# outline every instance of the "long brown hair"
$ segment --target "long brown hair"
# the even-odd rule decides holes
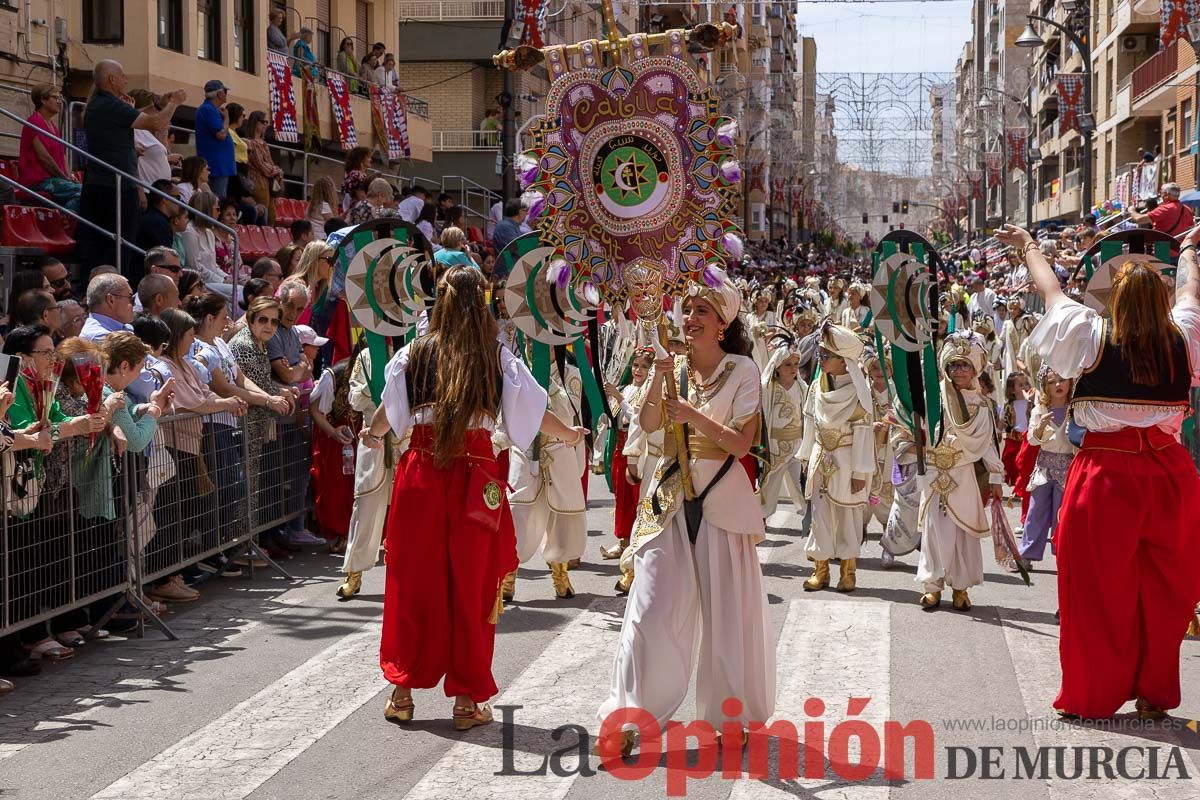
[[[1159,273],[1145,264],[1134,262],[1123,265],[1114,280],[1111,298],[1111,333],[1113,343],[1121,347],[1123,356],[1129,365],[1133,382],[1140,385],[1155,385],[1173,382],[1175,366],[1172,359],[1173,341],[1178,334],[1170,319],[1171,304],[1169,292]]]
[[[430,324],[430,339],[436,343],[437,368],[436,393],[438,400],[433,413],[434,444],[433,451],[435,467],[447,467],[453,457],[463,452],[466,432],[472,420],[479,416],[494,416],[500,401],[497,388],[499,365],[495,323],[485,304],[485,279],[477,268],[457,265],[448,269],[440,278]]]

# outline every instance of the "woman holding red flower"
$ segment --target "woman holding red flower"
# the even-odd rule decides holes
[[[102,413],[71,417],[63,413],[54,397],[58,374],[54,344],[49,331],[44,325],[16,327],[5,339],[3,353],[22,357],[22,369],[14,390],[15,399],[8,412],[8,422],[15,431],[29,433],[48,428],[52,444],[71,437],[103,432],[108,418]],[[37,503],[24,519],[9,524],[10,548],[18,562],[11,571],[14,576],[13,597],[20,616],[31,616],[43,607],[56,605],[52,592],[67,580],[59,572],[70,562],[60,509],[49,508],[53,503]],[[64,616],[25,630],[20,636],[33,657],[49,660],[70,658],[74,651],[63,642],[80,642],[82,637],[71,627],[72,619]],[[34,458],[34,476],[43,472],[39,456],[21,455],[14,457],[18,460]],[[60,642],[49,635],[51,630],[58,634]],[[31,486],[36,490],[40,484],[33,482]]]

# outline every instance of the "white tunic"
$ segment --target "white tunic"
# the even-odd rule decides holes
[[[502,378],[501,406],[509,438],[515,447],[528,448],[538,431],[546,408],[547,396],[545,390],[540,387],[524,363],[505,348],[499,348],[499,355]],[[382,406],[392,429],[398,438],[403,438],[412,425],[432,423],[432,409],[426,407],[411,411],[405,382],[411,343],[402,349],[388,362],[385,378],[386,382],[382,397]],[[495,430],[495,421],[488,416],[472,421],[472,427]]]
[[[1060,302],[1049,309],[1030,337],[1038,352],[1053,371],[1065,378],[1076,379],[1097,361],[1104,338],[1104,321],[1095,311],[1069,299]],[[1123,406],[1083,401],[1073,404],[1072,415],[1077,423],[1088,430],[1110,432],[1125,427],[1149,427],[1157,425],[1166,432],[1178,437],[1186,413],[1180,409],[1149,406]],[[1200,307],[1192,305],[1176,305],[1170,314],[1186,340],[1193,387],[1200,384]]]

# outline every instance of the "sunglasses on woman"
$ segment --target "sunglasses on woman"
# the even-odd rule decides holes
[[[268,324],[278,326],[279,322],[279,317],[260,316],[254,321],[258,324]]]

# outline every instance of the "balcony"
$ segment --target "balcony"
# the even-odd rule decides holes
[[[1160,15],[1156,13],[1141,13],[1133,9],[1133,3],[1128,0],[1123,0],[1116,10],[1116,17],[1110,34],[1118,36],[1128,33],[1150,33],[1156,31],[1160,24]]]
[[[504,0],[396,0],[396,12],[402,26],[409,21],[436,21],[488,19],[504,19]]]
[[[1165,84],[1178,70],[1178,40],[1169,47],[1155,54],[1134,70],[1132,74],[1132,100],[1136,106],[1147,96]],[[1169,106],[1174,104],[1174,93],[1170,92],[1171,96]],[[1164,110],[1166,106],[1158,110]]]
[[[461,130],[455,131],[437,130],[432,132],[432,148],[433,152],[464,151],[494,151],[499,149],[501,143],[499,132],[472,130]]]

